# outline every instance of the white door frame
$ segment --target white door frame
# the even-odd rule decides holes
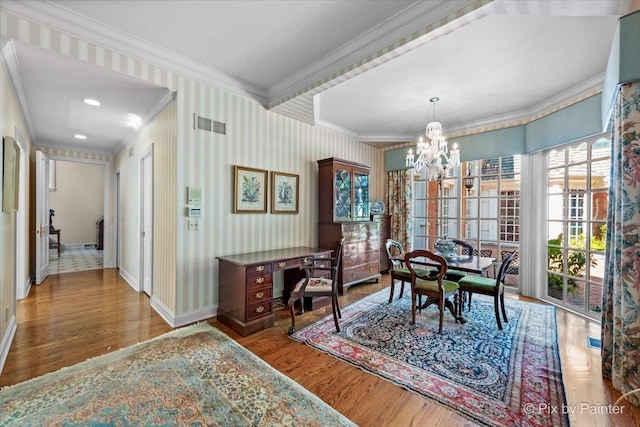
[[[104,211],[103,215],[104,219],[104,227],[103,234],[104,238],[103,255],[103,268],[113,268],[114,264],[113,231],[115,227],[112,227],[111,212],[111,196],[113,183],[111,179],[112,173],[112,164],[111,160],[90,159],[84,158],[52,154],[48,154],[48,157],[53,160],[102,165],[104,166]]]
[[[35,284],[40,285],[46,278],[49,274],[49,233],[50,229],[49,216],[49,159],[47,155],[40,151],[36,151],[35,168],[36,166],[35,176],[36,180],[35,185],[36,192],[34,229],[35,237]]]
[[[31,276],[29,272],[28,259],[28,233],[29,213],[27,209],[27,202],[29,191],[28,179],[29,157],[26,144],[22,135],[17,125],[14,130],[15,139],[20,149],[19,194],[18,211],[16,217],[16,248],[15,271],[16,293],[16,300],[24,299],[28,296],[31,284]]]
[[[151,204],[153,207],[153,169],[154,165],[153,152],[153,144],[149,144],[141,153],[139,159],[139,190],[138,194],[139,208],[139,234],[140,238],[139,245],[139,281],[138,292],[145,292],[151,297],[153,293],[153,243],[151,245],[150,251],[145,258],[145,240],[149,239],[153,242],[153,208],[151,206],[150,218],[151,224],[145,224],[145,217],[144,201],[145,193],[145,160],[150,157],[151,167],[151,182],[149,184],[151,192]],[[151,269],[150,282],[149,286],[145,288],[145,267],[147,266]]]
[[[116,268],[120,268],[121,256],[121,249],[122,239],[121,232],[122,228],[121,219],[121,213],[120,211],[122,207],[120,197],[121,199],[121,177],[120,170],[117,170],[114,175],[114,189],[115,217],[115,228],[114,232],[115,240],[115,261],[114,265]]]

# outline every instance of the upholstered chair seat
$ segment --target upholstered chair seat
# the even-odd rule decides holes
[[[334,257],[328,258],[311,258],[307,264],[300,267],[305,273],[305,277],[297,282],[289,297],[288,302],[291,318],[291,325],[288,332],[291,336],[295,331],[295,314],[294,305],[298,302],[300,306],[300,314],[304,314],[304,297],[314,297],[325,296],[331,298],[332,312],[336,329],[339,333],[340,329],[338,319],[341,318],[341,314],[338,299],[338,273],[342,258],[342,251],[345,239],[343,238],[338,242]],[[330,262],[330,266],[325,265]]]
[[[310,278],[306,286],[305,291],[305,296],[313,296],[312,294],[315,292],[331,292],[332,288],[332,280],[327,278]],[[305,278],[303,278],[298,281],[293,290],[293,293],[298,293],[304,284],[308,280]]]

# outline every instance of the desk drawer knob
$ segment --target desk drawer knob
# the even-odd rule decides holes
[[[264,294],[264,292],[259,292],[257,293],[256,294],[256,298],[259,299],[263,298]]]
[[[259,265],[261,266],[258,266],[254,269],[258,272],[264,271],[265,268],[264,265]]]
[[[283,262],[279,262],[279,267],[284,267],[286,266],[286,262],[282,261]]]
[[[262,313],[260,312],[264,311],[264,307],[262,306],[260,306],[256,308],[256,312],[258,313]]]
[[[264,281],[265,280],[264,277],[260,277],[256,278],[255,282],[259,284],[262,284]]]

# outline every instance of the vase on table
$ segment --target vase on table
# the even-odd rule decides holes
[[[443,238],[437,240],[434,246],[438,254],[447,259],[453,259],[457,257],[456,251],[457,247],[457,244],[451,240],[445,235]]]

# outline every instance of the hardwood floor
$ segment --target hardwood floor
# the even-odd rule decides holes
[[[150,307],[149,298],[132,290],[114,269],[52,275],[42,285],[32,287],[29,298],[17,302],[17,316],[18,328],[0,379],[0,386],[10,385],[158,336],[173,329]],[[289,338],[287,332],[290,322],[287,310],[276,311],[275,327],[243,338],[213,319],[208,322],[222,330],[272,366],[299,383],[360,426],[470,426],[475,424],[436,403]],[[620,395],[601,376],[599,350],[586,347],[586,336],[599,337],[599,325],[558,309],[558,330],[565,388],[569,406],[578,409],[570,419],[573,426],[640,426],[640,409],[625,404],[622,415],[592,414],[587,410],[580,411],[580,404],[605,405],[614,403]],[[389,285],[389,276],[384,274],[382,282],[352,286],[341,299],[341,307]],[[297,318],[297,326],[301,328],[330,313],[330,308],[323,308]]]

